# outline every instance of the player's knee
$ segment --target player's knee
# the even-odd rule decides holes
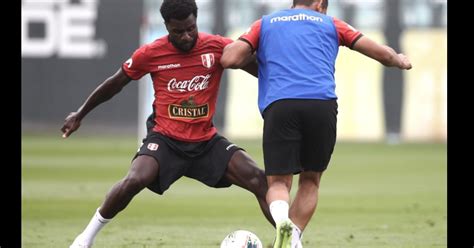
[[[265,198],[265,196],[268,190],[268,186],[266,178],[264,171],[260,169],[256,169],[254,175],[255,176],[249,181],[250,185],[250,187],[256,196]]]
[[[307,181],[299,183],[298,191],[300,191],[305,194],[312,194],[316,193],[319,189],[319,185],[318,185],[311,181]]]
[[[322,172],[304,172],[300,174],[299,183],[299,187],[312,188],[319,188]]]

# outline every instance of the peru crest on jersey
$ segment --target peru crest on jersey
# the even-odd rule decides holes
[[[214,54],[212,53],[205,53],[207,54],[202,54],[201,57],[203,66],[207,68],[211,68],[214,64],[215,63]]]

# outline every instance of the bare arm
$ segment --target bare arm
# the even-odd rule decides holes
[[[82,120],[88,113],[100,104],[110,99],[115,95],[121,91],[124,86],[128,84],[131,80],[120,68],[115,74],[108,78],[95,89],[89,96],[83,104],[79,108],[76,112],[72,112],[67,116],[61,129],[63,133],[63,138],[67,138],[72,133],[79,128]]]
[[[236,40],[225,47],[223,51],[223,54],[220,61],[221,65],[225,68],[229,68],[236,69],[242,68],[256,59],[253,55],[252,48],[249,44],[245,42],[240,40]]]
[[[406,69],[408,70],[412,68],[411,62],[409,60],[407,56],[401,53],[397,53],[390,47],[383,45],[377,43],[367,37],[363,36],[354,44],[353,49],[369,57],[378,61],[384,65],[390,67],[397,67],[401,69]]]
[[[255,54],[254,53],[251,57],[252,59],[244,66],[241,69],[254,76],[258,78],[258,65]]]

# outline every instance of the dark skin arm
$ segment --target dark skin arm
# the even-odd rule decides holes
[[[255,53],[252,53],[252,49],[249,44],[240,40],[237,40],[232,43],[228,44],[223,50],[223,54],[220,61],[221,65],[225,68],[237,69],[241,69],[258,78],[258,64],[256,60],[256,56]]]
[[[63,133],[62,137],[65,138],[69,137],[70,135],[80,127],[82,119],[92,110],[100,104],[110,99],[115,95],[121,91],[123,87],[127,85],[132,79],[127,76],[120,68],[115,74],[108,78],[97,87],[89,96],[86,100],[79,108],[76,112],[72,112],[67,116],[61,129]]]
[[[258,78],[258,65],[255,54],[254,55],[250,57],[254,59],[248,59],[251,61],[248,61],[246,65],[241,68],[243,70],[257,78]]]
[[[252,48],[249,44],[245,42],[240,40],[236,40],[225,47],[223,51],[223,54],[220,61],[221,65],[225,68],[231,68],[233,69],[242,68],[250,62],[255,60],[255,56],[252,52]]]

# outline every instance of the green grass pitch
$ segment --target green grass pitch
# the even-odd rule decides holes
[[[350,143],[338,142],[330,164],[321,181],[320,198],[316,212],[304,233],[303,244],[305,248],[342,247],[447,247],[447,144],[414,144],[390,145],[370,143]],[[65,140],[58,136],[43,136],[23,135],[22,140],[22,248],[43,247],[68,247],[77,234],[81,232],[112,186],[125,175],[138,145],[136,137],[95,137],[76,134]],[[213,189],[187,178],[182,178],[160,197],[146,189],[134,198],[127,208],[108,224],[96,238],[95,247],[121,247],[125,248],[168,247],[217,248],[224,237],[233,230],[244,229],[257,233],[266,248],[271,247],[275,230],[264,218],[253,195],[235,186],[225,189]],[[260,140],[233,140],[246,150],[263,167]]]

